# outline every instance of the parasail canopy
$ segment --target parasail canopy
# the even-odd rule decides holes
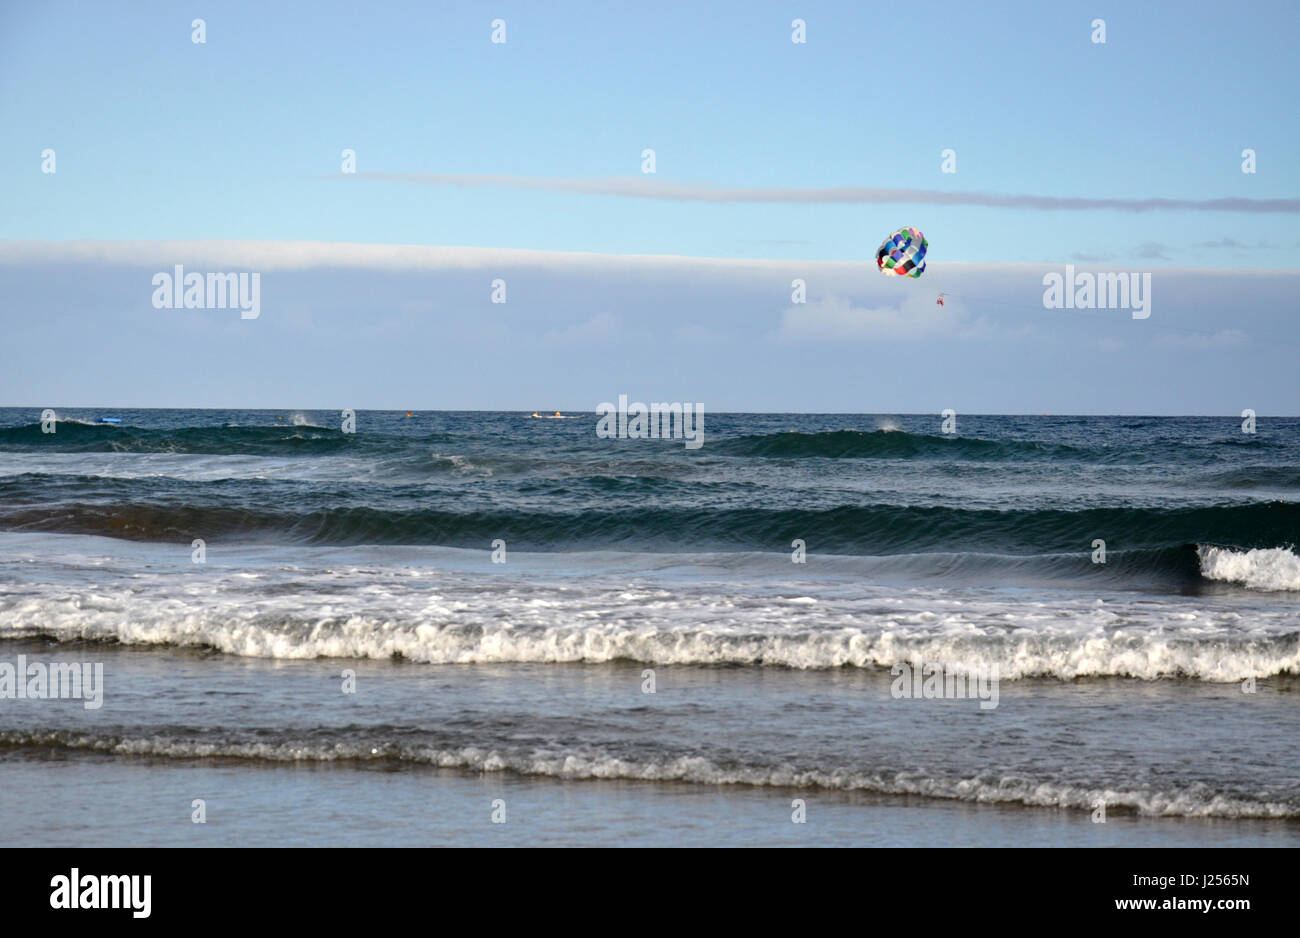
[[[876,255],[878,267],[882,274],[917,278],[926,270],[925,257],[928,246],[928,242],[920,230],[909,227],[899,228],[880,245]]]

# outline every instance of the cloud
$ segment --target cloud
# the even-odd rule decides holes
[[[1221,348],[1237,345],[1248,340],[1247,334],[1234,328],[1212,333],[1187,330],[1182,335],[1162,334],[1155,339],[1156,344],[1174,348]]]
[[[1168,260],[1170,259],[1165,253],[1168,247],[1156,242],[1146,242],[1133,249],[1133,256],[1140,259],[1145,259]]]
[[[35,240],[0,240],[0,267],[77,264],[104,267],[134,267],[166,272],[177,263],[193,269],[275,271],[332,269],[401,272],[498,271],[506,268],[557,273],[610,273],[682,278],[713,275],[746,279],[754,276],[819,278],[823,283],[862,283],[864,277],[883,291],[903,298],[915,281],[879,277],[873,258],[845,261],[702,257],[662,254],[618,254],[505,248],[327,242],[220,240],[167,241]],[[1041,262],[973,262],[951,261],[941,265],[946,277],[964,280],[972,278],[1026,278],[1036,283],[1045,271],[1060,271],[1060,264]],[[1163,274],[1191,274],[1230,279],[1251,279],[1263,272],[1294,279],[1297,270],[1171,266],[1162,269]]]
[[[965,338],[987,331],[986,324],[969,322],[954,303],[939,307],[928,292],[923,296],[910,297],[897,306],[856,307],[849,298],[838,296],[827,296],[802,304],[791,306],[784,310],[778,334],[785,341],[894,340],[914,340],[930,338]]]
[[[1258,242],[1254,245],[1247,244],[1230,237],[1225,237],[1217,241],[1200,242],[1192,246],[1197,248],[1251,250],[1268,250],[1279,249],[1278,245],[1263,241]]]
[[[1132,247],[1120,254],[1110,253],[1085,253],[1077,252],[1070,255],[1070,259],[1077,262],[1095,264],[1112,262],[1120,258],[1129,258],[1153,260],[1170,260],[1166,253],[1171,248],[1167,245],[1151,241]]]
[[[723,333],[703,327],[697,324],[687,324],[677,328],[674,334],[679,338],[687,342],[696,343],[701,343],[725,341],[727,336]]]
[[[543,341],[556,345],[574,345],[606,342],[614,338],[618,333],[620,324],[618,318],[607,312],[601,312],[582,322],[564,329],[547,332],[543,337]]]
[[[839,269],[844,272],[876,269],[873,261],[793,261],[629,254],[451,246],[240,240],[146,241],[72,240],[68,241],[0,240],[0,266],[25,266],[49,263],[149,267],[165,272],[178,263],[197,269],[279,271],[329,268],[394,272],[419,271],[491,270],[504,267],[566,272],[581,271],[633,271],[660,276],[668,272],[699,273],[726,269],[738,271]]]
[[[1156,198],[1088,198],[851,186],[811,187],[733,187],[665,182],[646,176],[578,179],[574,178],[534,177],[499,174],[371,173],[333,173],[330,178],[394,182],[409,184],[507,188],[681,202],[736,203],[863,204],[922,204],[1064,211],[1092,210],[1155,211],[1208,211],[1254,213],[1300,213],[1300,199],[1221,198],[1200,200]]]
[[[8,317],[5,349],[43,348],[57,335],[60,355],[1,355],[0,403],[38,407],[81,404],[132,406],[280,407],[287,402],[317,401],[320,406],[532,410],[542,399],[565,411],[593,406],[633,382],[662,378],[661,400],[705,400],[718,410],[805,411],[934,409],[962,400],[966,412],[1217,413],[1245,394],[1261,413],[1296,413],[1300,403],[1293,367],[1300,271],[1161,265],[1151,320],[1133,320],[1128,310],[1046,310],[1042,277],[1064,265],[954,262],[937,265],[920,280],[879,276],[872,261],[759,260],[348,243],[0,241],[0,293],[16,314]],[[192,271],[264,270],[261,318],[245,321],[232,311],[153,309],[151,275],[177,263]],[[1153,367],[1115,367],[1159,337],[1185,328],[1206,330],[1192,345],[1163,349]],[[1197,366],[1211,356],[1232,381],[1206,382]],[[510,284],[510,303],[491,304],[491,282],[500,276]],[[1199,342],[1232,343],[1226,328],[1249,333],[1249,341],[1205,350]],[[1125,342],[1124,353],[1096,348],[1102,336]],[[812,304],[794,304],[802,279]],[[1078,382],[1080,375],[1106,374],[1106,382]],[[944,308],[933,302],[940,289],[949,294]]]

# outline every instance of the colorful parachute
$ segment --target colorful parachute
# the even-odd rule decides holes
[[[925,256],[929,243],[918,229],[906,227],[897,230],[882,243],[877,252],[876,257],[879,270],[884,274],[918,278],[925,270]]]

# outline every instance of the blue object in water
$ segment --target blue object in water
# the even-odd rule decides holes
[[[99,417],[97,421],[101,423],[116,424],[121,424],[121,418],[111,417]]]

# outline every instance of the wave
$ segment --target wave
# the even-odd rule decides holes
[[[1242,584],[1251,589],[1277,591],[1300,590],[1300,557],[1288,548],[1256,549],[1241,551],[1202,545],[1198,550],[1202,575],[1208,579]]]
[[[1266,800],[1214,792],[1202,785],[1183,787],[1102,787],[1094,783],[1040,779],[990,771],[967,777],[944,778],[917,771],[862,770],[840,766],[807,766],[738,761],[719,762],[695,754],[629,757],[592,746],[532,747],[487,742],[462,746],[451,741],[407,742],[389,727],[352,727],[331,738],[321,739],[323,733],[268,740],[271,730],[244,738],[207,738],[208,734],[170,732],[133,735],[60,731],[0,731],[0,750],[104,754],[122,757],[186,760],[231,760],[269,764],[302,763],[413,766],[572,780],[634,780],[709,785],[740,785],[766,788],[813,789],[921,797],[960,802],[1091,811],[1102,801],[1109,811],[1159,817],[1279,819],[1300,817],[1300,805],[1294,801]]]
[[[14,499],[0,510],[0,529],[100,535],[143,541],[187,541],[194,537],[331,545],[433,545],[478,548],[499,537],[525,550],[610,548],[688,550],[788,550],[793,538],[804,538],[809,553],[879,555],[930,551],[1041,554],[1091,551],[1094,539],[1104,539],[1109,551],[1166,549],[1205,544],[1244,550],[1290,544],[1300,529],[1300,502],[1276,501],[1222,506],[1004,510],[885,505],[841,506],[827,509],[667,506],[659,499],[638,499],[633,492],[610,500],[622,507],[544,511],[506,508],[456,508],[464,496],[410,494],[412,508],[338,504],[347,491],[310,491],[265,505],[177,503],[175,495],[160,495],[157,501],[70,501]],[[0,493],[24,482],[0,483]],[[449,507],[428,507],[431,500]]]
[[[312,597],[296,591],[271,605],[246,595],[241,603],[149,599],[136,591],[118,601],[100,593],[86,608],[80,600],[31,600],[0,611],[0,638],[208,648],[236,656],[288,660],[327,658],[398,659],[424,664],[589,663],[635,662],[654,665],[775,667],[801,670],[888,669],[900,664],[941,663],[964,674],[997,667],[1000,680],[1109,678],[1184,679],[1222,683],[1300,674],[1300,631],[1292,617],[1278,616],[1269,628],[1241,629],[1240,616],[1203,617],[1176,606],[1054,606],[1052,612],[1005,602],[984,607],[934,604],[922,610],[823,611],[815,598],[777,600],[719,619],[693,620],[701,608],[727,608],[728,597],[708,596],[674,603],[664,590],[624,590],[611,597],[577,598],[560,594],[505,596],[498,587],[491,603],[483,592],[452,598],[413,596],[405,608],[371,590],[367,604],[346,609],[338,596]],[[627,603],[656,604],[657,614],[618,616]],[[576,625],[571,623],[608,619],[605,625]],[[482,615],[470,614],[475,595]]]
[[[708,444],[711,452],[732,456],[774,458],[935,458],[995,460],[1032,457],[1060,457],[1085,455],[1086,451],[1064,444],[1016,440],[993,440],[953,436],[940,436],[910,433],[883,427],[874,431],[844,430],[817,432],[786,432],[742,436]]]
[[[164,428],[104,424],[72,418],[59,418],[55,434],[43,433],[40,422],[0,428],[0,448],[54,452],[288,456],[307,456],[354,453],[418,460],[426,456],[425,444],[470,444],[489,440],[500,449],[475,458],[517,458],[537,444],[536,439],[493,434],[380,432],[344,433],[340,427],[316,424],[299,412],[284,421],[262,425],[189,426]],[[906,432],[887,422],[873,430],[788,431],[708,438],[701,455],[738,459],[872,459],[1002,463],[1032,461],[1126,465],[1217,463],[1236,456],[1214,451],[1221,445],[1273,452],[1279,442],[1258,438],[1183,441],[1155,440],[1092,445],[1029,439],[997,439]],[[1295,466],[1259,466],[1228,469],[1221,477],[1207,476],[1207,482],[1233,488],[1299,484]],[[549,463],[558,454],[529,454]]]
[[[235,425],[157,429],[125,425],[108,425],[60,418],[53,434],[43,433],[39,422],[0,429],[0,446],[35,448],[60,452],[102,452],[216,455],[324,455],[341,452],[383,451],[392,448],[394,441],[410,445],[467,439],[445,433],[432,433],[399,437],[373,433],[345,433],[340,429],[313,424],[296,414],[289,422],[264,426],[239,426]]]
[[[1300,488],[1300,467],[1286,466],[1256,465],[1236,468],[1206,475],[1197,480],[1203,483],[1229,489],[1253,489]]]

